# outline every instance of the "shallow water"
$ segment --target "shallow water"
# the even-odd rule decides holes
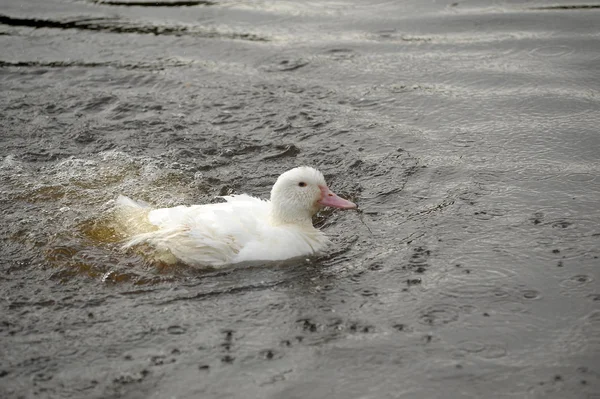
[[[600,289],[598,282],[600,227],[599,129],[600,3],[487,1],[177,2],[161,8],[141,1],[6,0],[0,8],[0,110],[1,239],[0,388],[1,397],[98,398],[213,398],[236,397],[276,398],[599,397]],[[119,193],[160,206],[211,202],[217,195],[246,192],[265,197],[278,174],[299,164],[318,165],[334,190],[358,203],[364,212],[322,212],[316,220],[335,242],[329,255],[305,260],[214,271],[151,263],[139,253],[119,250],[123,235],[112,219],[114,200]]]

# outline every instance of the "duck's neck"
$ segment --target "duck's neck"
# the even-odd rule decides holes
[[[270,223],[275,226],[284,225],[297,225],[303,227],[308,227],[313,228],[312,221],[313,212],[306,210],[298,210],[300,209],[284,206],[287,204],[275,204],[271,201],[271,208],[269,217],[270,219]]]

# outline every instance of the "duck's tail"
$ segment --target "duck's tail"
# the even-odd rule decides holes
[[[131,237],[150,232],[155,231],[157,228],[148,221],[147,215],[152,209],[149,204],[141,201],[135,201],[120,194],[116,200],[116,221],[123,234],[127,237]]]
[[[126,238],[121,249],[126,249],[141,244],[147,243],[153,246],[156,237],[161,235],[157,227],[149,222],[148,218],[148,214],[153,208],[148,204],[142,201],[136,201],[120,194],[116,200],[116,220],[123,234]],[[166,263],[175,263],[176,259],[169,251],[157,250],[149,254],[142,251],[142,255],[149,256],[154,260]]]

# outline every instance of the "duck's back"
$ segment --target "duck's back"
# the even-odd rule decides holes
[[[148,213],[148,220],[154,225],[162,229],[184,228],[204,230],[222,235],[234,235],[243,240],[245,234],[256,234],[256,230],[260,224],[268,222],[270,203],[247,195],[240,195],[222,197],[228,202],[222,203],[201,205],[181,206],[153,210]]]
[[[146,213],[147,221],[154,227],[153,231],[136,234],[124,245],[128,247],[144,243],[150,244],[160,251],[168,250],[179,260],[190,265],[206,265],[217,266],[233,262],[239,252],[247,245],[263,235],[264,230],[268,228],[268,219],[270,203],[247,195],[225,196],[226,203],[186,206],[181,206],[151,210]],[[138,204],[126,198],[119,198],[119,203],[130,206]]]

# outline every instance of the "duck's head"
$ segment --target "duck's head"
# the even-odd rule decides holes
[[[352,209],[358,207],[354,203],[339,197],[329,189],[321,172],[313,168],[304,166],[292,169],[280,175],[273,187],[271,193],[272,214],[271,215],[272,220],[275,224],[298,223],[312,223],[312,217],[321,207],[328,206],[343,209]]]

